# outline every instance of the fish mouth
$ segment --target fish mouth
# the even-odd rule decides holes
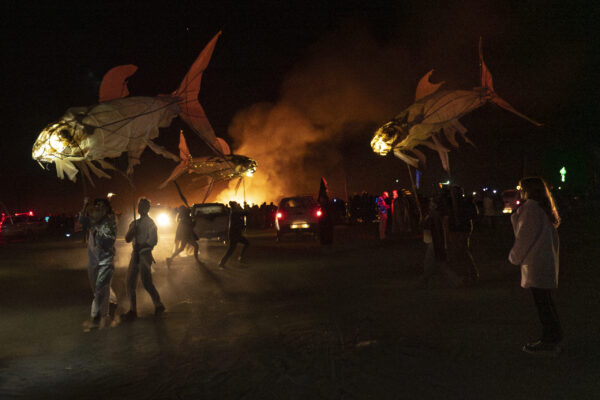
[[[370,144],[373,151],[378,154],[382,156],[386,156],[392,149],[394,143],[398,137],[397,133],[390,133],[388,127],[389,123],[383,126],[376,131],[372,140]]]
[[[42,130],[34,144],[32,150],[32,158],[37,161],[50,163],[56,160],[73,159],[79,159],[83,156],[83,152],[76,138],[77,129],[70,123],[63,121],[50,124]]]

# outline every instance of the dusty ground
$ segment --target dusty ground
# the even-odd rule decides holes
[[[452,290],[440,276],[425,290],[416,287],[424,249],[418,238],[396,238],[383,244],[374,240],[375,227],[338,227],[334,248],[325,250],[309,238],[276,244],[273,232],[250,232],[249,265],[232,264],[223,271],[215,267],[225,247],[215,241],[204,245],[203,256],[208,268],[198,268],[191,257],[177,259],[170,271],[163,262],[170,243],[165,239],[158,251],[154,279],[169,311],[163,318],[154,319],[148,295],[138,287],[139,321],[85,334],[80,326],[88,314],[91,297],[86,271],[86,250],[76,241],[56,240],[0,244],[0,398],[123,399],[491,399],[600,399],[600,344],[598,218],[576,217],[565,220],[561,230],[561,282],[555,298],[565,331],[564,352],[557,358],[536,358],[521,352],[519,347],[539,334],[538,320],[529,293],[519,287],[519,271],[504,261],[512,239],[509,227],[501,223],[497,230],[478,229],[473,250],[481,269],[481,283],[475,287]],[[124,281],[129,249],[119,240],[117,270],[113,285],[120,299],[120,312],[125,312]]]

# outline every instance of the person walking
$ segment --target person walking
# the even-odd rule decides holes
[[[175,248],[173,254],[169,257],[166,258],[166,263],[169,269],[171,267],[172,261],[175,257],[183,251],[187,245],[188,245],[194,248],[194,256],[198,264],[202,265],[202,262],[199,260],[198,255],[199,247],[196,241],[198,239],[194,232],[194,222],[190,213],[190,209],[183,205],[178,208],[177,218],[178,222],[175,237]]]
[[[127,321],[131,321],[137,318],[136,290],[138,275],[141,275],[142,283],[145,289],[149,294],[155,306],[155,315],[160,315],[166,310],[161,301],[159,294],[153,283],[151,269],[151,265],[154,261],[152,254],[152,250],[158,241],[157,228],[153,220],[148,215],[151,205],[149,200],[145,198],[141,198],[138,203],[138,211],[140,218],[131,222],[127,233],[125,239],[127,243],[133,242],[133,249],[127,273],[127,291],[130,301],[130,310],[121,317]]]
[[[242,243],[243,247],[238,260],[243,263],[244,259],[244,255],[249,245],[249,241],[243,236],[244,218],[247,214],[247,211],[243,210],[239,204],[234,201],[230,201],[229,204],[231,208],[229,227],[229,240],[228,249],[218,265],[221,268],[225,268],[227,261],[233,253],[238,243]]]
[[[552,291],[558,287],[559,261],[559,239],[557,229],[560,223],[560,218],[549,188],[543,179],[538,177],[528,177],[521,180],[518,187],[521,192],[522,204],[511,217],[511,221],[515,237],[515,242],[509,253],[509,260],[512,264],[521,266],[521,286],[531,291],[542,327],[542,334],[539,340],[527,344],[522,347],[523,352],[534,354],[557,354],[560,350],[559,344],[563,338],[562,329],[552,297]]]
[[[81,224],[87,226],[89,236],[87,241],[88,253],[88,276],[94,297],[91,307],[90,320],[84,323],[84,329],[91,330],[110,325],[112,318],[117,307],[117,299],[111,288],[111,283],[114,272],[114,266],[116,231],[116,223],[110,202],[105,198],[95,199],[90,210],[87,196],[84,200],[83,208],[79,216]]]

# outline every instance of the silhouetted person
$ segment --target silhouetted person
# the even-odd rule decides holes
[[[187,245],[194,247],[194,257],[199,264],[202,264],[198,257],[199,245],[198,247],[197,238],[194,232],[194,222],[190,213],[190,209],[188,207],[181,205],[178,209],[177,219],[178,223],[175,236],[175,249],[171,257],[167,257],[166,260],[167,266],[170,268],[173,259],[185,249]]]
[[[148,213],[151,207],[149,199],[141,198],[138,204],[138,212],[141,217],[131,223],[125,238],[127,243],[133,242],[133,249],[129,266],[127,273],[127,290],[130,301],[130,311],[123,315],[123,319],[131,321],[137,318],[136,288],[138,275],[141,275],[142,283],[145,289],[149,294],[155,306],[155,316],[165,312],[165,308],[155,287],[152,280],[151,265],[154,261],[152,254],[152,250],[158,241],[157,228],[153,220],[149,217]]]
[[[234,201],[230,201],[229,204],[231,208],[229,227],[229,244],[226,252],[219,264],[220,269],[226,266],[227,261],[233,253],[238,243],[242,243],[243,247],[238,260],[243,263],[244,259],[244,255],[249,245],[249,241],[243,236],[244,218],[248,213],[248,212],[242,209],[238,203]]]

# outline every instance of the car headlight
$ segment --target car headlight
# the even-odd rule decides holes
[[[167,227],[171,226],[172,222],[170,216],[166,213],[160,213],[157,217],[157,225],[161,227]]]

